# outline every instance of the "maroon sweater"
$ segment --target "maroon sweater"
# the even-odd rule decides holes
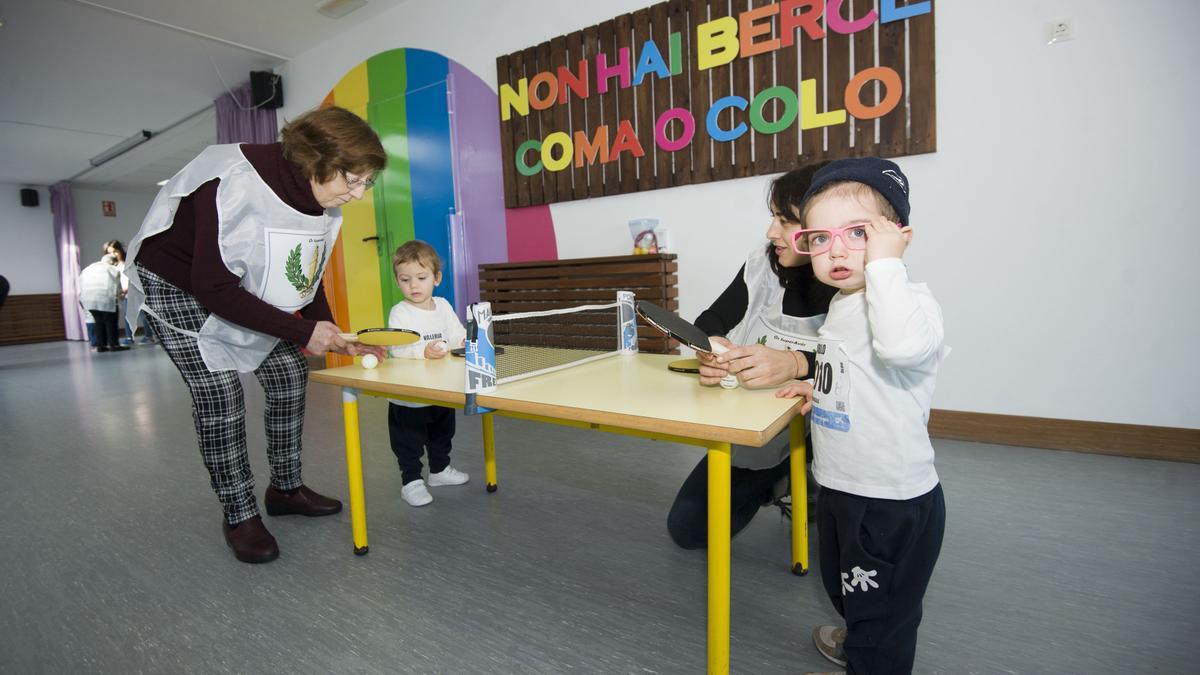
[[[172,225],[169,229],[144,241],[135,261],[195,297],[200,304],[213,313],[235,324],[304,346],[308,343],[317,321],[333,321],[322,284],[318,287],[313,301],[300,311],[300,317],[276,308],[243,289],[239,278],[226,267],[220,253],[216,197],[219,178],[205,183],[181,201]],[[321,215],[325,210],[317,203],[308,180],[297,166],[283,158],[280,143],[262,145],[242,144],[240,150],[266,184],[289,206],[301,213],[312,216]]]

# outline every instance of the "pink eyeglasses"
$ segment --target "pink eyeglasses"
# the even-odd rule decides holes
[[[848,250],[865,250],[867,243],[867,227],[870,223],[862,222],[856,222],[841,227],[826,229],[803,229],[793,233],[791,247],[797,254],[814,256],[828,252],[836,239],[840,239]]]

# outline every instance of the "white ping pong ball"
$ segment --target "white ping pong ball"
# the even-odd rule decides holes
[[[379,363],[377,356],[373,354],[367,354],[361,358],[361,366],[366,369],[374,369]]]

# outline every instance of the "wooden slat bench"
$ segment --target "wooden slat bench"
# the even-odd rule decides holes
[[[61,295],[57,293],[45,294],[10,295],[0,311],[0,345],[5,345],[66,340]]]
[[[638,299],[645,299],[672,310],[678,311],[677,264],[675,254],[652,254],[479,265],[480,299],[491,303],[493,314],[551,310],[590,304],[607,304],[615,302],[617,290],[632,290]],[[497,344],[517,344],[598,349],[612,349],[616,343],[616,309],[603,311],[549,316],[494,324]],[[638,342],[640,351],[659,353],[679,353],[669,339],[656,330],[639,321]]]

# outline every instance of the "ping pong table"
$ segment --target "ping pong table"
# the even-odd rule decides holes
[[[808,571],[807,508],[803,419],[798,400],[774,398],[774,389],[754,390],[699,386],[695,376],[669,371],[667,365],[678,356],[636,353],[614,355],[604,359],[498,386],[494,393],[477,395],[477,405],[495,411],[482,414],[486,488],[489,492],[497,490],[494,415],[558,424],[704,447],[708,456],[708,581],[707,656],[709,673],[729,672],[730,594],[731,444],[762,446],[790,425],[792,507],[792,571],[800,575]],[[312,382],[341,386],[354,551],[361,556],[368,551],[358,406],[359,394],[377,395],[462,409],[464,405],[464,360],[450,357],[438,360],[387,359],[377,368],[368,370],[356,365],[312,372]]]

